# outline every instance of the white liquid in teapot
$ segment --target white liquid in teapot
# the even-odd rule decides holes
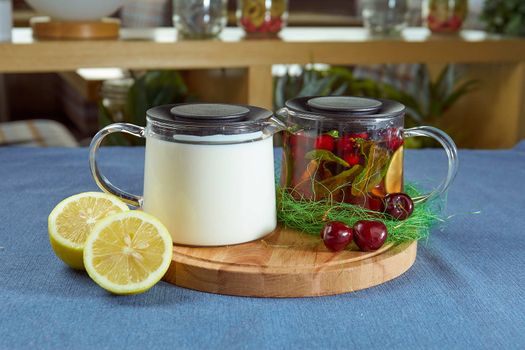
[[[240,243],[258,239],[274,230],[276,222],[275,185],[274,178],[273,145],[271,137],[259,141],[229,145],[199,145],[170,142],[148,137],[146,147],[146,154],[143,209],[156,217],[169,229],[175,243],[194,245],[223,245]]]

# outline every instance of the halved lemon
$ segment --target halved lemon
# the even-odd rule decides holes
[[[86,241],[84,251],[84,265],[90,277],[103,288],[115,294],[135,294],[143,292],[149,289],[161,279],[166,272],[171,262],[173,248],[171,236],[163,224],[151,215],[140,211],[129,211],[107,217],[96,224]]]
[[[69,266],[76,269],[83,269],[83,249],[86,238],[97,221],[113,214],[129,210],[128,206],[116,197],[108,194],[96,192],[85,192],[67,198],[62,201],[53,209],[48,218],[48,231],[51,245],[56,255]]]
[[[385,189],[387,193],[398,193],[403,191],[403,146],[400,146],[393,154],[388,168],[385,177]]]

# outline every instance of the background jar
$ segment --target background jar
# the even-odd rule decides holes
[[[173,21],[180,37],[188,39],[208,39],[217,37],[224,28],[227,22],[227,0],[174,0],[173,12]]]
[[[288,0],[238,0],[237,15],[238,24],[244,29],[248,37],[269,37],[276,36],[286,24],[288,13]]]
[[[365,0],[363,3],[362,14],[364,25],[369,31],[371,35],[388,36],[399,36],[407,24],[408,10],[407,0],[392,0],[388,1],[384,0]]]
[[[468,13],[468,0],[428,0],[427,17],[427,26],[433,33],[442,34],[452,34],[456,33],[460,30],[465,19]]]

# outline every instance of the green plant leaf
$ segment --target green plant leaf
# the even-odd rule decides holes
[[[354,165],[353,167],[342,172],[334,176],[325,179],[319,182],[314,182],[314,188],[317,197],[323,198],[328,196],[329,194],[333,193],[342,188],[350,185],[356,176],[356,175],[360,173],[363,167],[359,165]]]
[[[308,159],[312,160],[323,161],[334,162],[341,165],[345,167],[349,167],[350,166],[346,161],[341,158],[337,157],[336,155],[331,152],[327,150],[323,150],[319,149],[320,150],[313,150],[307,153],[306,152],[305,158]]]
[[[364,168],[354,181],[352,187],[352,195],[357,196],[365,194],[369,192],[380,183],[386,170],[386,166],[389,161],[389,155],[386,149],[375,144],[372,144],[365,160],[365,164]]]
[[[333,138],[339,138],[339,131],[337,130],[331,130],[331,131],[324,133],[328,135],[329,135]]]

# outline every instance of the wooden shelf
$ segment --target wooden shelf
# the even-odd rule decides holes
[[[238,28],[227,28],[217,41],[178,41],[176,31],[171,28],[145,29],[122,29],[120,40],[92,41],[34,41],[30,28],[13,29],[13,43],[0,43],[0,73],[19,72],[65,72],[85,68],[114,67],[132,69],[168,68],[186,70],[199,82],[190,82],[191,87],[204,99],[212,101],[241,102],[272,108],[272,65],[319,63],[346,65],[360,64],[407,63],[427,63],[435,72],[446,63],[468,63],[467,77],[482,80],[482,87],[462,100],[446,116],[461,128],[467,142],[459,142],[465,147],[509,147],[525,136],[525,39],[491,36],[481,31],[463,31],[457,36],[431,36],[426,28],[407,28],[400,39],[371,38],[363,28],[294,28],[283,30],[280,40],[244,40],[242,30]],[[218,74],[217,69],[230,68],[230,73]],[[229,86],[229,89],[217,89],[218,86]]]
[[[433,38],[424,28],[415,28],[406,30],[402,39],[371,39],[363,28],[289,28],[282,32],[282,40],[242,40],[242,31],[236,28],[227,28],[218,41],[177,41],[174,28],[147,30],[122,30],[121,40],[103,41],[33,41],[30,29],[14,29],[13,34],[13,43],[0,43],[0,72],[30,72],[67,71],[89,67],[115,67],[135,69],[158,68],[219,68],[293,63],[304,64],[314,62],[332,64],[410,63],[422,62],[433,63],[455,62],[460,63],[516,62],[525,60],[525,40],[506,38],[492,38],[483,32],[467,30],[457,37]]]

